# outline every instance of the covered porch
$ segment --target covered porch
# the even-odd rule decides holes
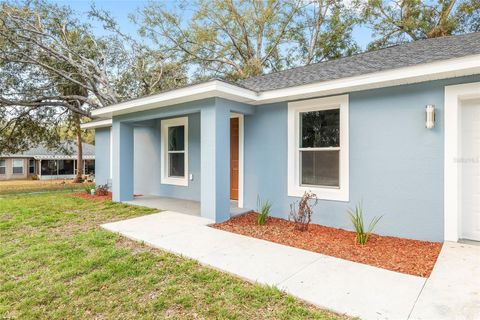
[[[252,208],[244,208],[243,197],[243,126],[245,117],[254,113],[252,106],[219,98],[209,98],[201,101],[190,102],[126,114],[112,117],[111,144],[111,182],[114,201],[123,202],[196,215],[218,222],[228,220],[231,216],[245,212]]]
[[[129,201],[125,201],[125,203],[161,210],[177,212],[194,216],[201,216],[201,206],[199,201],[180,199],[175,198],[163,197],[152,195],[147,195],[143,196],[135,196],[133,200]],[[232,200],[230,202],[230,217],[236,216],[245,213],[249,212],[250,210],[246,208],[238,208],[238,201]]]

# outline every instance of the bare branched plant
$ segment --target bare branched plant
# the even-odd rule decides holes
[[[295,223],[295,229],[302,231],[306,231],[310,223],[313,212],[313,208],[318,204],[318,200],[317,195],[309,191],[304,193],[304,194],[299,202],[295,202],[290,205],[290,209],[289,220],[293,220]]]

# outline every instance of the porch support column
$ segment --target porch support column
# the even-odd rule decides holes
[[[207,218],[214,220],[216,222],[221,222],[229,219],[230,215],[230,175],[229,171],[230,147],[230,109],[225,105],[220,103],[215,99],[212,104],[201,109],[201,216]]]
[[[112,129],[113,143],[112,154],[113,152],[112,163],[113,170],[112,185],[113,201],[119,202],[131,200],[133,199],[133,159],[134,155],[133,144],[133,127],[129,124],[118,121],[113,121]]]

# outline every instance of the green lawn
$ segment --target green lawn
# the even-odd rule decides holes
[[[57,191],[68,191],[83,190],[83,184],[79,183],[75,183],[71,180],[6,180],[0,181],[0,194],[8,194],[19,193],[34,192]]]
[[[251,284],[242,280],[202,266],[193,261],[151,248],[100,229],[98,224],[151,213],[150,209],[134,207],[110,202],[94,202],[71,197],[64,193],[53,192],[41,194],[0,195],[0,319],[80,319],[89,318],[126,319],[139,318],[206,319],[337,319],[342,317],[314,308],[274,289]]]

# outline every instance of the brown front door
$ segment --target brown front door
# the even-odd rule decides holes
[[[231,118],[230,121],[230,198],[233,200],[238,200],[239,170],[239,118]]]

